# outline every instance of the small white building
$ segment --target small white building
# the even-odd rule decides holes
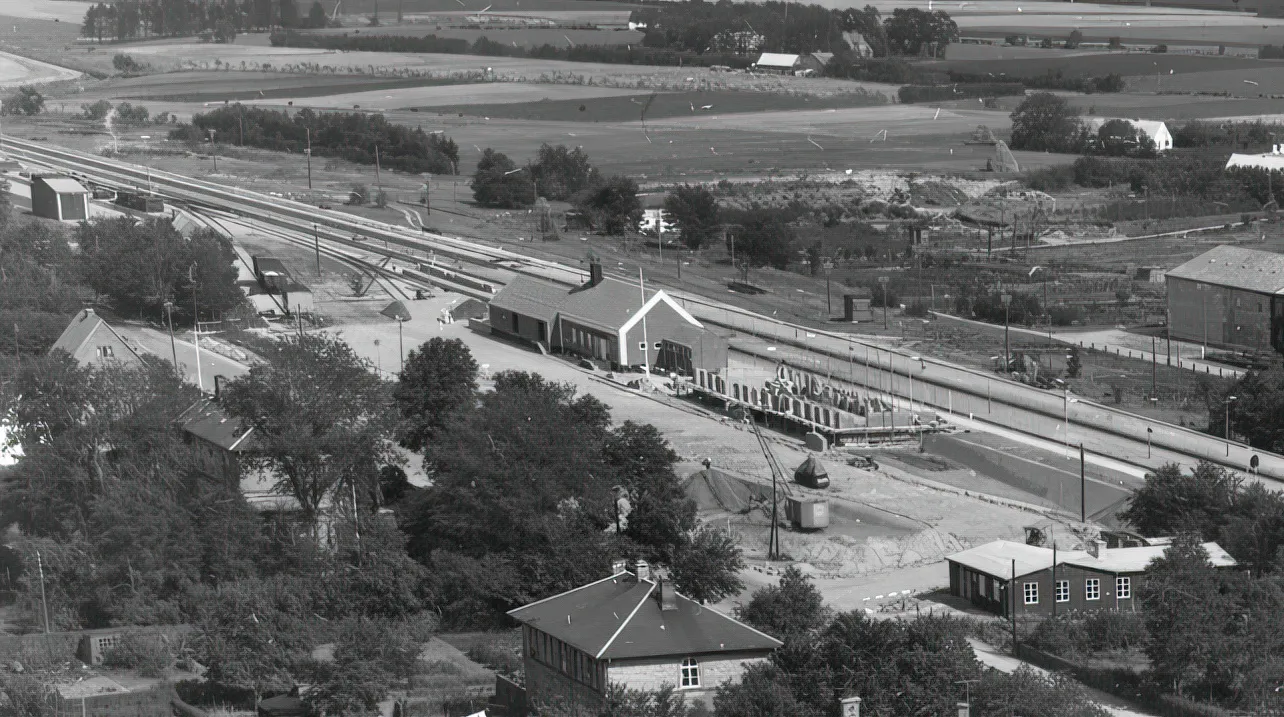
[[[1284,171],[1284,144],[1275,144],[1270,153],[1256,154],[1232,154],[1226,165],[1225,169],[1238,168],[1250,168],[1263,169],[1271,171]]]
[[[794,54],[770,53],[762,53],[759,59],[753,66],[754,71],[781,74],[791,74],[800,66],[800,55]]]
[[[1165,123],[1161,121],[1120,118],[1110,118],[1092,117],[1084,119],[1084,124],[1092,133],[1096,133],[1107,123],[1117,119],[1122,119],[1150,138],[1155,144],[1156,151],[1167,151],[1173,149],[1173,138]]]

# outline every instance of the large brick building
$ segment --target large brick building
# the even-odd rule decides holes
[[[1259,351],[1284,350],[1284,254],[1223,245],[1214,248],[1166,273],[1169,332],[1172,338],[1241,350]]]
[[[747,665],[765,660],[783,643],[722,613],[676,593],[671,584],[651,575],[645,563],[640,562],[631,572],[618,560],[610,577],[511,611],[510,615],[522,624],[527,703],[536,708],[552,705],[569,714],[596,714],[610,685],[619,685],[628,689],[656,690],[666,685],[675,687],[685,699],[709,703],[718,685],[739,679]]]
[[[1140,547],[1107,548],[1104,541],[1097,541],[1087,550],[1061,551],[1009,541],[997,540],[948,557],[951,594],[968,599],[975,605],[1004,617],[1011,617],[1014,607],[1018,615],[1050,615],[1057,612],[1109,609],[1136,610],[1135,595],[1150,562],[1162,556],[1169,546],[1167,540]],[[1236,567],[1236,561],[1217,544],[1203,543],[1213,567]]]
[[[519,274],[491,299],[489,306],[490,329],[495,334],[585,357],[619,369],[646,365],[691,376],[697,368],[718,372],[727,366],[727,341],[703,326],[663,290],[642,291],[638,286],[603,275],[600,264],[595,261],[590,264],[590,280],[585,285],[571,289]]]

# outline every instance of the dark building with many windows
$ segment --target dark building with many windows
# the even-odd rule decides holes
[[[534,708],[546,707],[567,715],[597,715],[609,685],[652,691],[669,684],[688,701],[701,701],[708,705],[718,685],[739,680],[747,665],[763,662],[783,643],[726,615],[677,593],[671,584],[653,576],[642,560],[629,572],[622,561],[617,561],[609,577],[513,610],[509,614],[522,625],[527,703]]]
[[[1169,271],[1165,275],[1169,329],[1171,338],[1245,351],[1284,351],[1284,254],[1224,245],[1215,248]]]
[[[1056,612],[1108,609],[1134,610],[1136,591],[1151,561],[1163,555],[1168,546],[1168,540],[1153,540],[1155,544],[1138,547],[1107,548],[1104,541],[1097,541],[1087,550],[1060,551],[1008,541],[997,540],[948,557],[951,593],[1000,616],[1011,617],[1014,607],[1018,615],[1050,615]],[[1203,543],[1213,567],[1232,568],[1238,565],[1217,543]]]

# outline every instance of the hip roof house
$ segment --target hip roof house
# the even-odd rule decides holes
[[[1165,276],[1169,331],[1174,338],[1251,351],[1284,350],[1284,267],[1284,254],[1222,244],[1167,272]]]
[[[626,570],[623,561],[616,561],[609,577],[513,610],[507,613],[523,625],[523,650],[528,699],[531,705],[558,707],[566,714],[596,714],[610,684],[638,690],[657,690],[668,684],[687,698],[708,702],[719,685],[739,679],[748,665],[765,661],[782,642],[724,614],[677,593],[670,584],[652,575],[646,563],[640,560],[632,571]]]
[[[490,300],[489,311],[491,332],[495,334],[535,344],[544,349],[572,353],[619,368],[648,365],[693,376],[695,368],[717,371],[726,366],[726,341],[706,328],[663,290],[643,291],[633,284],[603,276],[600,264],[595,261],[590,264],[590,281],[573,289],[519,274]]]

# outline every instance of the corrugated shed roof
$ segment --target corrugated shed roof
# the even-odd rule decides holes
[[[33,182],[39,180],[48,186],[54,191],[58,193],[71,193],[88,194],[88,190],[78,182],[70,178],[58,176],[42,176],[33,178]]]
[[[490,305],[526,316],[530,316],[542,319],[551,324],[567,292],[562,286],[523,275],[517,275],[490,299]]]
[[[1165,544],[1137,547],[1107,549],[1103,555],[1099,557],[1088,555],[1060,561],[1068,564],[1109,573],[1140,573],[1146,570],[1151,561],[1164,555],[1170,546]],[[1211,564],[1215,567],[1234,567],[1239,563],[1214,541],[1201,544],[1209,556]]]
[[[186,432],[230,451],[242,452],[249,448],[247,439],[254,430],[243,428],[241,421],[227,414],[215,398],[210,397],[199,400],[174,419]]]
[[[1037,572],[1051,567],[1053,563],[1052,550],[1036,546],[1002,540],[997,540],[947,557],[948,561],[963,565],[975,571],[1003,579],[1009,579]],[[1057,563],[1062,564],[1081,557],[1086,557],[1088,553],[1081,551],[1057,551]],[[1013,560],[1015,560],[1015,576],[1013,572]]]
[[[676,610],[663,611],[656,596],[660,586],[649,580],[640,581],[627,571],[511,611],[512,617],[600,659],[615,659],[706,654],[724,652],[769,651],[781,646],[781,642],[723,614],[680,595],[676,596]]]
[[[762,53],[756,65],[760,67],[771,67],[792,68],[799,61],[799,55],[795,54],[769,53]]]
[[[576,289],[565,296],[560,307],[561,313],[573,321],[613,333],[619,331],[644,305],[641,289],[628,283],[608,277],[595,286],[587,286]],[[650,299],[656,292],[647,290],[645,298]]]
[[[1277,293],[1284,289],[1284,254],[1244,248],[1223,244],[1167,272],[1168,276],[1194,281],[1237,288],[1264,293]]]

